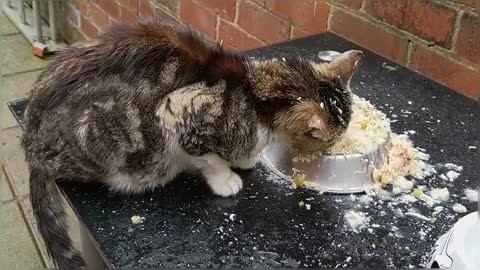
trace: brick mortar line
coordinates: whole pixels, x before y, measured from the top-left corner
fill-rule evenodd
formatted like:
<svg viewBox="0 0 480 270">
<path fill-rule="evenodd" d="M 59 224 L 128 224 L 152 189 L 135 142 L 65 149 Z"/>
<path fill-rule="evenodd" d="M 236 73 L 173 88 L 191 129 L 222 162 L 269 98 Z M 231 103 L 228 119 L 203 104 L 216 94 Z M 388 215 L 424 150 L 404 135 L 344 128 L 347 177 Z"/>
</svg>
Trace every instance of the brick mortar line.
<svg viewBox="0 0 480 270">
<path fill-rule="evenodd" d="M 477 10 L 466 5 L 461 4 L 454 2 L 453 2 L 446 0 L 430 0 L 433 2 L 441 5 L 445 7 L 448 7 L 454 9 L 458 11 L 460 10 L 465 11 L 472 14 L 478 15 L 480 14 L 480 10 Z"/>
<path fill-rule="evenodd" d="M 74 28 L 81 31 L 82 30 L 78 28 L 75 22 L 74 22 L 69 18 L 67 18 L 66 21 L 66 23 L 73 27 Z M 80 19 L 78 27 L 79 25 L 81 29 L 81 18 Z M 80 16 L 81 17 L 81 13 Z"/>
<path fill-rule="evenodd" d="M 364 0 L 361 1 L 361 7 L 360 5 L 359 11 L 365 13 L 365 11 L 366 1 Z"/>
<path fill-rule="evenodd" d="M 253 5 L 254 6 L 258 7 L 263 10 L 277 18 L 281 20 L 281 21 L 288 22 L 286 23 L 291 24 L 291 22 L 286 18 L 281 15 L 275 13 L 271 10 L 270 10 L 268 6 L 263 6 L 256 2 L 248 2 L 244 0 L 240 0 L 240 1 L 249 3 Z"/>
<path fill-rule="evenodd" d="M 465 66 L 474 70 L 479 71 L 479 67 L 461 58 L 454 54 L 454 52 L 450 50 L 437 45 L 429 46 L 432 43 L 422 39 L 404 30 L 399 29 L 395 27 L 369 15 L 365 13 L 356 13 L 341 5 L 336 3 L 331 0 L 326 0 L 333 6 L 335 6 L 336 10 L 342 11 L 348 14 L 380 28 L 392 34 L 396 35 L 400 38 L 410 40 L 421 46 L 430 48 L 431 50 L 444 56 L 449 59 L 459 63 Z"/>
<path fill-rule="evenodd" d="M 215 41 L 219 42 L 219 38 L 220 38 L 219 34 L 220 22 L 220 17 L 217 13 L 216 17 L 216 21 L 215 34 Z"/>
<path fill-rule="evenodd" d="M 330 5 L 329 12 L 327 20 L 327 31 L 330 31 L 331 30 L 332 22 L 333 15 L 336 10 L 337 10 L 337 7 L 328 3 Z"/>
<path fill-rule="evenodd" d="M 247 35 L 247 37 L 255 39 L 261 43 L 266 44 L 268 43 L 251 34 L 245 30 L 239 25 L 220 18 L 221 22 L 222 20 L 224 24 L 225 23 L 229 24 L 242 32 Z"/>
<path fill-rule="evenodd" d="M 100 29 L 101 29 L 91 18 L 91 17 L 82 14 L 81 16 L 86 20 L 93 26 L 97 29 L 97 31 L 99 34 L 100 36 L 101 32 Z M 84 34 L 86 34 L 83 31 L 81 32 Z M 85 36 L 88 37 L 88 35 Z"/>
<path fill-rule="evenodd" d="M 92 21 L 90 17 L 86 17 L 85 15 L 85 17 L 89 22 L 91 24 L 96 28 L 97 28 L 98 33 L 100 36 L 103 32 L 104 34 L 104 31 L 102 31 L 100 26 L 98 26 L 93 20 Z M 109 19 L 110 22 L 110 17 L 107 13 L 106 15 Z M 138 14 L 137 15 L 138 17 Z"/>
<path fill-rule="evenodd" d="M 89 40 L 88 36 L 86 35 L 82 29 L 82 18 L 83 16 L 86 20 L 86 18 L 79 10 L 80 23 L 78 27 L 73 23 L 71 23 L 72 26 L 78 30 L 81 35 L 82 35 L 85 40 Z M 68 24 L 69 20 L 69 18 L 67 21 Z M 78 9 L 76 6 L 74 7 Z"/>
<path fill-rule="evenodd" d="M 463 10 L 459 10 L 457 13 L 455 20 L 454 26 L 454 30 L 452 35 L 451 36 L 451 51 L 456 53 L 458 37 L 460 30 L 461 20 L 464 14 L 464 12 Z"/>
<path fill-rule="evenodd" d="M 172 11 L 172 13 L 176 15 L 175 17 L 179 18 L 180 16 L 180 1 L 176 1 L 176 12 Z"/>
<path fill-rule="evenodd" d="M 111 22 L 113 17 L 100 6 L 99 6 L 98 2 L 92 2 L 93 5 L 97 8 L 107 17 L 109 22 Z M 90 23 L 96 27 L 99 33 L 100 34 L 104 33 L 98 25 L 90 19 L 92 17 L 88 16 L 89 17 L 85 16 L 85 18 L 88 18 Z M 137 2 L 137 12 L 136 14 L 138 17 L 139 13 L 139 2 Z M 121 10 L 120 11 L 121 13 Z"/>
<path fill-rule="evenodd" d="M 407 57 L 406 61 L 405 66 L 410 67 L 411 67 L 411 60 L 413 52 L 413 44 L 412 42 L 408 42 L 407 47 Z"/>
<path fill-rule="evenodd" d="M 276 13 L 272 11 L 269 7 L 269 2 L 265 2 L 266 6 L 260 5 L 259 3 L 255 2 L 248 2 L 250 3 L 258 6 L 262 9 L 273 15 L 283 21 L 288 23 L 289 25 L 289 39 L 291 39 L 291 34 L 293 33 L 292 26 L 296 28 L 298 28 L 306 32 L 312 33 L 316 33 L 311 31 L 304 28 L 304 26 L 299 25 L 290 20 L 282 15 Z M 237 0 L 237 6 L 240 1 L 246 1 L 244 0 Z M 331 18 L 330 17 L 331 12 L 329 10 L 329 17 L 327 18 Z M 328 29 L 328 19 L 327 20 L 327 31 Z M 295 1 L 293 0 L 283 0 L 286 1 Z M 316 7 L 315 5 L 315 9 L 316 11 Z M 316 6 L 316 1 L 315 4 Z"/>
<path fill-rule="evenodd" d="M 234 19 L 233 23 L 235 24 L 238 24 L 239 10 L 239 5 L 240 1 L 235 1 L 235 10 Z"/>
<path fill-rule="evenodd" d="M 174 18 L 177 22 L 182 23 L 184 22 L 179 18 L 179 8 L 177 11 L 178 14 L 177 14 L 169 9 L 163 5 L 160 4 L 157 6 L 156 7 Z M 155 15 L 156 17 L 156 14 Z"/>
<path fill-rule="evenodd" d="M 289 32 L 288 36 L 288 40 L 291 40 L 293 36 L 294 26 L 291 22 L 289 25 L 289 29 L 288 33 Z"/>
<path fill-rule="evenodd" d="M 335 6 L 335 11 L 340 10 L 363 21 L 374 25 L 390 33 L 399 35 L 399 37 L 409 39 L 415 40 L 420 42 L 424 42 L 428 44 L 428 41 L 425 41 L 418 37 L 404 30 L 399 29 L 387 23 L 369 15 L 367 13 L 359 12 L 357 13 L 341 5 L 337 4 L 331 0 L 326 0 L 331 3 L 332 6 Z"/>
<path fill-rule="evenodd" d="M 227 20 L 220 18 L 221 21 L 223 21 L 223 23 L 227 23 L 234 27 L 242 32 L 247 35 L 247 37 L 255 39 L 261 43 L 265 44 L 269 44 L 269 43 L 255 36 L 244 29 L 238 24 L 239 10 L 239 2 L 245 0 L 239 0 L 237 1 L 236 2 L 236 15 L 235 13 L 236 18 L 235 18 L 234 22 L 230 22 Z M 264 7 L 255 2 L 248 2 L 261 7 L 263 8 L 261 9 L 267 9 L 267 7 Z"/>
</svg>

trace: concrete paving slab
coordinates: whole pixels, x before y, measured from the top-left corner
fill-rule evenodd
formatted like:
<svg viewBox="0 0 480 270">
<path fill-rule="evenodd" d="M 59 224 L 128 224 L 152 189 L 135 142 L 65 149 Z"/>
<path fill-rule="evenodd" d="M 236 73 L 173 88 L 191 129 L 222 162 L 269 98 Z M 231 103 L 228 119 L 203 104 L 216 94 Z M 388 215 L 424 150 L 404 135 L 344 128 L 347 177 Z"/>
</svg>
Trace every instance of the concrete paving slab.
<svg viewBox="0 0 480 270">
<path fill-rule="evenodd" d="M 3 172 L 3 170 L 0 170 L 0 200 L 1 202 L 10 201 L 14 198 L 13 194 Z"/>
<path fill-rule="evenodd" d="M 21 132 L 20 127 L 11 128 L 2 130 L 2 136 L 0 140 L 1 149 L 3 156 L 3 167 L 5 174 L 13 189 L 14 196 L 21 196 L 29 194 L 29 189 L 28 180 L 29 176 L 23 152 L 20 145 Z"/>
<path fill-rule="evenodd" d="M 8 102 L 27 97 L 29 93 L 33 87 L 36 80 L 41 71 L 30 72 L 17 74 L 0 78 L 0 101 L 2 101 L 2 104 L 0 104 L 0 128 L 4 129 L 9 128 L 15 126 L 19 126 L 13 115 L 6 104 Z"/>
<path fill-rule="evenodd" d="M 14 26 L 2 11 L 0 11 L 0 36 L 7 35 L 16 34 L 14 33 L 19 33 L 18 29 Z"/>
<path fill-rule="evenodd" d="M 4 159 L 3 163 L 4 171 L 8 180 L 10 183 L 14 196 L 21 196 L 29 194 L 29 174 L 26 168 L 26 164 L 23 158 L 23 154 L 20 153 L 11 158 Z"/>
<path fill-rule="evenodd" d="M 2 74 L 0 74 L 4 76 L 10 74 L 18 73 L 28 71 L 37 70 L 43 68 L 48 62 L 48 60 L 35 57 L 32 53 L 32 48 L 30 43 L 21 35 L 10 35 L 8 36 L 1 36 L 1 42 L 0 47 L 2 51 Z"/>
<path fill-rule="evenodd" d="M 49 261 L 47 262 L 53 266 L 47 254 L 44 244 L 43 240 L 37 228 L 37 223 L 34 217 L 33 212 L 30 201 L 28 196 L 23 196 L 19 198 L 19 202 L 27 217 L 27 221 L 29 225 L 34 233 L 34 238 L 41 250 L 43 258 Z M 75 247 L 79 250 L 81 250 L 81 242 L 79 222 L 74 213 L 66 201 L 64 202 L 65 209 L 67 213 L 67 220 L 69 228 L 69 234 L 73 241 Z"/>
<path fill-rule="evenodd" d="M 23 131 L 21 130 L 20 126 L 16 126 L 16 127 L 7 128 L 3 129 L 0 130 L 0 148 L 3 159 L 4 158 L 10 157 L 15 152 L 21 150 L 20 145 L 20 139 L 22 135 Z"/>
<path fill-rule="evenodd" d="M 2 232 L 0 235 L 0 245 L 3 249 L 0 253 L 0 269 L 27 269 L 42 268 L 44 267 L 38 253 L 33 241 L 24 222 L 23 218 L 15 201 L 8 203 L 3 203 L 0 207 L 1 211 L 0 228 L 2 228 Z"/>
</svg>

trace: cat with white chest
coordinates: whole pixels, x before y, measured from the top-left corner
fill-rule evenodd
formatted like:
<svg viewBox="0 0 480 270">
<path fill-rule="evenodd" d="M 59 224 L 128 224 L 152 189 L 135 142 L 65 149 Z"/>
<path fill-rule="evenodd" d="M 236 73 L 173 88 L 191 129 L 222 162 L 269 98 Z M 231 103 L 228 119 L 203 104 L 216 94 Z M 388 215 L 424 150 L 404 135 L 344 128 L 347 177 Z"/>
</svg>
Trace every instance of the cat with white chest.
<svg viewBox="0 0 480 270">
<path fill-rule="evenodd" d="M 155 21 L 144 21 L 131 25 L 122 24 L 114 26 L 89 47 L 67 47 L 41 74 L 31 94 L 31 100 L 26 112 L 26 125 L 22 142 L 30 172 L 31 201 L 38 225 L 50 255 L 60 268 L 68 268 L 86 266 L 80 254 L 74 249 L 66 228 L 65 213 L 55 181 L 99 181 L 120 192 L 137 193 L 164 185 L 181 172 L 187 170 L 201 173 L 214 193 L 221 196 L 235 195 L 242 189 L 242 179 L 231 168 L 250 169 L 254 167 L 258 153 L 269 143 L 278 138 L 285 138 L 299 151 L 317 151 L 332 145 L 345 130 L 350 120 L 351 112 L 351 95 L 348 86 L 351 77 L 361 62 L 363 55 L 360 51 L 347 51 L 331 63 L 315 64 L 300 58 L 254 61 L 247 59 L 244 55 L 227 50 L 185 26 L 174 26 Z"/>
</svg>

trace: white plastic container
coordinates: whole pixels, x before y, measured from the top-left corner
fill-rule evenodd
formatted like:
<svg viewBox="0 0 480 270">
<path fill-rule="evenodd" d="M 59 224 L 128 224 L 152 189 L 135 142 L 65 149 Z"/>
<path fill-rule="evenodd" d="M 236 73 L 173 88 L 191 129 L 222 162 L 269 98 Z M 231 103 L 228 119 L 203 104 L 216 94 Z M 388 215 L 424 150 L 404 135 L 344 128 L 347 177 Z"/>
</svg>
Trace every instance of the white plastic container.
<svg viewBox="0 0 480 270">
<path fill-rule="evenodd" d="M 426 266 L 428 268 L 440 268 L 456 270 L 477 270 L 480 266 L 480 225 L 479 214 L 478 211 L 469 214 L 460 219 L 452 228 L 437 241 L 431 254 L 431 258 Z"/>
</svg>

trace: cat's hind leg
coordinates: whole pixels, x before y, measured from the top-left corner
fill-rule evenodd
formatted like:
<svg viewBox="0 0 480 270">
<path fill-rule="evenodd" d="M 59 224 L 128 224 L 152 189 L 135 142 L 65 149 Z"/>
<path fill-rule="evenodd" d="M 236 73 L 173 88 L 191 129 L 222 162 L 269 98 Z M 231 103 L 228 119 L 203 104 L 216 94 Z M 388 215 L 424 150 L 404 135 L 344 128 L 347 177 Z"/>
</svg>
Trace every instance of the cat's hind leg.
<svg viewBox="0 0 480 270">
<path fill-rule="evenodd" d="M 216 154 L 208 154 L 200 157 L 205 161 L 200 168 L 203 175 L 206 179 L 208 184 L 211 188 L 213 192 L 218 195 L 226 197 L 229 196 L 234 195 L 239 192 L 243 185 L 241 178 L 236 173 L 232 171 L 230 167 L 230 163 L 222 158 Z"/>
</svg>

